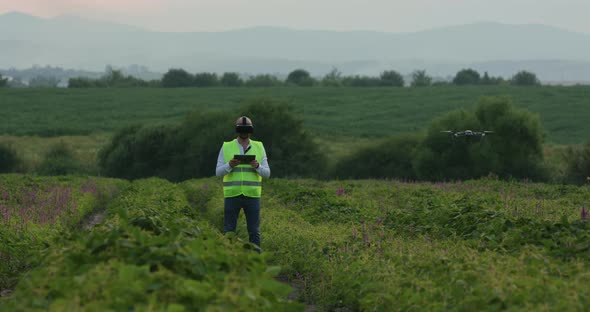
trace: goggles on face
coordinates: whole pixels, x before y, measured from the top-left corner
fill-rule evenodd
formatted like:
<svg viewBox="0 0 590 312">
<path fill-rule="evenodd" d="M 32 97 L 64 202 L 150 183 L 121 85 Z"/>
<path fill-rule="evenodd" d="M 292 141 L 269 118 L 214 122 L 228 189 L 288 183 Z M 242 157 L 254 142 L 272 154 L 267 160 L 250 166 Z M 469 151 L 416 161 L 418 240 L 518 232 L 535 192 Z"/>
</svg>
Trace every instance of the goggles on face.
<svg viewBox="0 0 590 312">
<path fill-rule="evenodd" d="M 237 125 L 236 128 L 236 132 L 239 133 L 253 133 L 253 126 L 249 125 L 246 126 L 242 125 Z"/>
<path fill-rule="evenodd" d="M 247 121 L 246 117 L 242 117 L 241 124 L 237 124 L 236 127 L 236 132 L 239 133 L 253 133 L 253 126 L 248 124 L 247 125 Z"/>
</svg>

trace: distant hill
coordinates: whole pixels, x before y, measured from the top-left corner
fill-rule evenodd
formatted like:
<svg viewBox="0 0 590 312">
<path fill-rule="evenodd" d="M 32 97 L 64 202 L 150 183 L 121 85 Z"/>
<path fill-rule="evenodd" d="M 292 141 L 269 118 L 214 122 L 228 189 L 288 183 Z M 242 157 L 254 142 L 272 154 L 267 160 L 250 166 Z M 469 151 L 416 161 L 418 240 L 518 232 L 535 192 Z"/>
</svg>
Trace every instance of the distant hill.
<svg viewBox="0 0 590 312">
<path fill-rule="evenodd" d="M 318 76 L 336 67 L 346 74 L 375 74 L 385 69 L 394 68 L 406 73 L 416 69 L 423 69 L 440 76 L 451 76 L 459 69 L 469 66 L 491 74 L 508 76 L 521 69 L 535 70 L 544 81 L 590 81 L 590 35 L 541 25 L 510 25 L 495 23 L 481 23 L 448 27 L 412 33 L 393 33 L 358 31 L 343 32 L 329 31 L 296 30 L 272 27 L 259 27 L 221 32 L 170 33 L 148 31 L 137 27 L 87 20 L 71 16 L 44 19 L 20 13 L 0 14 L 0 68 L 29 67 L 34 64 L 93 70 L 102 70 L 108 63 L 119 67 L 137 63 L 162 72 L 172 67 L 182 67 L 192 71 L 234 71 L 252 73 L 285 73 L 302 66 Z"/>
</svg>

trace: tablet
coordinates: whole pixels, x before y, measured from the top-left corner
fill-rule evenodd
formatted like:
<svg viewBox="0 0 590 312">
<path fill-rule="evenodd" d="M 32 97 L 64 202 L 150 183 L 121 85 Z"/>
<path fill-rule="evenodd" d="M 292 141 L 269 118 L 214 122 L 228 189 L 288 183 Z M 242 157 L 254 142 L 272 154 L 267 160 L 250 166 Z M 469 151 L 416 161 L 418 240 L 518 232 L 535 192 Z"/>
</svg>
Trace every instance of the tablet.
<svg viewBox="0 0 590 312">
<path fill-rule="evenodd" d="M 248 164 L 255 159 L 255 155 L 240 155 L 236 154 L 235 156 L 234 154 L 234 159 L 235 159 L 239 160 L 241 164 Z"/>
</svg>

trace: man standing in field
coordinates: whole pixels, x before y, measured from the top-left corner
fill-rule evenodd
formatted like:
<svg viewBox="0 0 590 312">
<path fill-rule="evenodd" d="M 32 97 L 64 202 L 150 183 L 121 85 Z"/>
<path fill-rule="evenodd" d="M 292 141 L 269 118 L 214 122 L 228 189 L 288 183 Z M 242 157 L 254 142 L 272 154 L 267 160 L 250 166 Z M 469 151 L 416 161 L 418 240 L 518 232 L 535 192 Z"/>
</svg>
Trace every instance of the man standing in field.
<svg viewBox="0 0 590 312">
<path fill-rule="evenodd" d="M 254 128 L 251 120 L 245 116 L 241 116 L 236 122 L 236 130 L 238 137 L 231 141 L 224 143 L 219 153 L 216 170 L 216 175 L 223 178 L 224 208 L 224 233 L 235 232 L 240 209 L 244 209 L 249 237 L 249 241 L 257 247 L 257 250 L 260 254 L 260 214 L 261 204 L 260 200 L 262 188 L 262 177 L 270 178 L 270 171 L 265 150 L 262 142 L 251 140 L 250 138 Z M 243 155 L 253 155 L 254 159 L 248 162 L 241 161 L 236 158 L 244 159 L 248 157 Z"/>
</svg>

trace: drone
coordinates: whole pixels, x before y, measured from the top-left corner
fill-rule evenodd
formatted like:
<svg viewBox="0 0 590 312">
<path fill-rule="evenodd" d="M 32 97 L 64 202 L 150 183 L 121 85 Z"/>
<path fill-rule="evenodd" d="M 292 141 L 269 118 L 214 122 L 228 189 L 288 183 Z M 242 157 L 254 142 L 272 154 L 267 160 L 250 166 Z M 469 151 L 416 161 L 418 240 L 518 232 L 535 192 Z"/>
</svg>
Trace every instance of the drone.
<svg viewBox="0 0 590 312">
<path fill-rule="evenodd" d="M 492 131 L 487 130 L 481 131 L 474 131 L 470 130 L 458 131 L 445 130 L 447 131 L 440 131 L 443 133 L 448 133 L 448 134 L 453 136 L 454 137 L 478 137 L 482 138 L 489 134 L 495 133 Z"/>
</svg>

